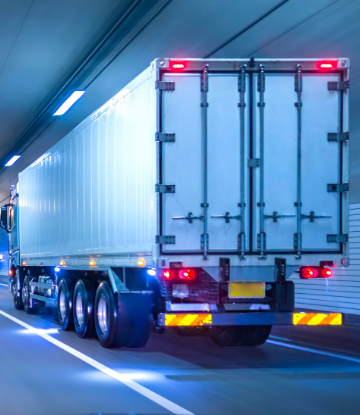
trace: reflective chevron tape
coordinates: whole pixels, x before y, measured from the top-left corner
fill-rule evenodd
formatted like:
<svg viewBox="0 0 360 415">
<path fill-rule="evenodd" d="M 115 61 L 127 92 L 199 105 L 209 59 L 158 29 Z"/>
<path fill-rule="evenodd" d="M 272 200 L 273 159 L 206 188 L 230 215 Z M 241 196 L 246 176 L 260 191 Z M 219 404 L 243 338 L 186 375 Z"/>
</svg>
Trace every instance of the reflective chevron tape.
<svg viewBox="0 0 360 415">
<path fill-rule="evenodd" d="M 316 313 L 293 313 L 293 324 L 296 325 L 342 325 L 342 313 L 332 313 L 328 314 Z"/>
<path fill-rule="evenodd" d="M 165 326 L 195 326 L 212 325 L 212 314 L 165 314 Z"/>
</svg>

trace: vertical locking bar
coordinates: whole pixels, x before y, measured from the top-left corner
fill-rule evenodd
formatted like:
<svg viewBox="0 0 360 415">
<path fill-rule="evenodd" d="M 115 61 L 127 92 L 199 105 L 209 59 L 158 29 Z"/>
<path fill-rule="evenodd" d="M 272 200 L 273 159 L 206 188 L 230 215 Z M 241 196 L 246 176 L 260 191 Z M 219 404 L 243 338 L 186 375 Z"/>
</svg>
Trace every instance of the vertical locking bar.
<svg viewBox="0 0 360 415">
<path fill-rule="evenodd" d="M 156 131 L 161 133 L 162 129 L 162 91 L 158 89 L 156 91 Z M 162 149 L 163 145 L 162 142 L 157 142 L 156 145 L 157 148 L 156 155 L 157 160 L 156 165 L 156 183 L 162 183 Z M 157 235 L 161 235 L 162 228 L 161 224 L 162 218 L 162 196 L 160 193 L 156 193 L 157 215 Z M 160 244 L 156 246 L 157 254 L 158 259 L 161 255 L 161 249 Z M 160 70 L 158 67 L 156 70 L 156 81 L 160 81 Z"/>
<path fill-rule="evenodd" d="M 208 86 L 208 65 L 204 65 L 202 74 L 201 79 L 201 108 L 202 130 L 203 152 L 203 204 L 202 202 L 204 221 L 203 220 L 204 228 L 204 232 L 201 236 L 201 247 L 203 254 L 203 258 L 207 260 L 208 252 L 208 205 L 208 162 L 207 123 L 207 114 L 208 104 L 207 100 Z"/>
<path fill-rule="evenodd" d="M 296 252 L 295 256 L 296 260 L 301 258 L 302 244 L 301 222 L 302 218 L 301 207 L 302 207 L 301 182 L 301 147 L 302 125 L 302 69 L 301 65 L 297 65 L 297 73 L 295 76 L 295 92 L 297 92 L 297 101 L 295 105 L 297 109 L 297 200 L 295 204 L 297 212 L 297 228 L 296 233 L 294 237 L 294 248 Z"/>
<path fill-rule="evenodd" d="M 258 238 L 259 259 L 266 259 L 266 243 L 265 224 L 264 209 L 265 205 L 264 196 L 264 110 L 265 104 L 264 100 L 265 84 L 265 75 L 264 71 L 265 69 L 264 65 L 260 65 L 260 72 L 258 78 L 258 84 L 259 100 L 258 104 L 259 110 L 259 122 L 260 156 L 260 200 L 258 204 L 260 211 L 260 232 Z"/>
<path fill-rule="evenodd" d="M 240 259 L 245 259 L 246 240 L 245 227 L 245 160 L 245 109 L 246 75 L 245 73 L 246 65 L 242 65 L 239 77 L 238 84 L 238 88 L 240 95 L 240 101 L 239 105 L 240 113 L 240 201 L 239 205 L 241 214 L 240 223 L 240 231 L 238 245 L 239 255 Z"/>
</svg>

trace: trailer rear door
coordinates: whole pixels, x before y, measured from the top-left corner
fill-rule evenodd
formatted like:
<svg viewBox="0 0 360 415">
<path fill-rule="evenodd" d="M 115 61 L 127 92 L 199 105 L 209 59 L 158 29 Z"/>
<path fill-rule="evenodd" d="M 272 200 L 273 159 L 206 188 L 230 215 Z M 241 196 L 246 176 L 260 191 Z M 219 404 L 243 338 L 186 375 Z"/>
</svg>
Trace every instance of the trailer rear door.
<svg viewBox="0 0 360 415">
<path fill-rule="evenodd" d="M 340 74 L 334 72 L 296 71 L 296 63 L 291 63 L 291 70 L 284 72 L 248 71 L 242 79 L 239 71 L 228 73 L 164 73 L 162 81 L 173 83 L 174 88 L 162 91 L 161 112 L 161 132 L 175 133 L 175 140 L 160 143 L 161 183 L 172 187 L 163 187 L 160 197 L 161 215 L 161 235 L 174 237 L 171 242 L 162 244 L 163 253 L 222 254 L 235 254 L 242 256 L 245 252 L 264 256 L 268 253 L 322 253 L 339 251 L 341 240 L 341 197 L 347 186 L 341 185 L 341 142 L 329 139 L 329 134 L 335 135 L 342 132 L 341 117 L 342 105 L 341 92 L 329 89 L 329 83 L 340 82 Z"/>
<path fill-rule="evenodd" d="M 243 139 L 240 136 L 239 83 L 239 74 L 210 74 L 208 78 L 207 107 L 207 125 L 206 144 L 203 132 L 204 105 L 202 107 L 201 74 L 166 74 L 162 80 L 175 83 L 175 90 L 163 92 L 162 119 L 162 131 L 167 132 L 175 132 L 175 142 L 163 143 L 162 183 L 175 185 L 175 193 L 162 193 L 162 234 L 175 236 L 176 244 L 166 245 L 166 252 L 203 253 L 204 237 L 204 181 L 207 181 L 207 218 L 208 250 L 212 252 L 238 252 L 241 223 L 241 206 L 241 175 L 243 174 L 244 191 L 248 197 L 245 183 L 249 182 L 247 170 L 241 168 L 241 138 L 244 142 L 243 151 L 248 152 L 248 140 L 244 138 L 248 133 L 248 128 L 244 125 Z M 248 216 L 245 212 L 243 226 L 248 228 Z M 204 159 L 205 153 L 207 157 L 206 163 Z"/>
<path fill-rule="evenodd" d="M 266 251 L 296 251 L 296 237 L 298 216 L 296 203 L 301 202 L 301 221 L 300 225 L 302 252 L 329 251 L 339 251 L 339 243 L 328 243 L 328 235 L 336 235 L 340 233 L 340 192 L 336 190 L 336 184 L 340 183 L 340 170 L 341 157 L 339 142 L 328 142 L 328 133 L 336 133 L 340 131 L 340 92 L 328 90 L 328 83 L 340 81 L 339 76 L 331 74 L 302 73 L 302 88 L 300 92 L 300 116 L 298 110 L 298 94 L 294 86 L 294 74 L 269 74 L 265 73 L 264 104 L 263 122 L 261 119 L 260 106 L 256 104 L 255 119 L 255 152 L 264 168 L 263 190 L 261 181 L 261 168 L 256 169 L 256 179 L 255 234 L 259 240 L 261 222 L 260 199 L 263 191 L 264 209 L 264 227 L 266 242 Z M 260 103 L 260 94 L 258 86 L 259 76 L 254 77 L 255 102 Z M 264 146 L 263 159 L 261 155 L 261 121 L 264 124 L 263 140 Z M 300 176 L 300 198 L 298 201 L 298 172 Z M 330 184 L 335 184 L 332 190 Z"/>
</svg>

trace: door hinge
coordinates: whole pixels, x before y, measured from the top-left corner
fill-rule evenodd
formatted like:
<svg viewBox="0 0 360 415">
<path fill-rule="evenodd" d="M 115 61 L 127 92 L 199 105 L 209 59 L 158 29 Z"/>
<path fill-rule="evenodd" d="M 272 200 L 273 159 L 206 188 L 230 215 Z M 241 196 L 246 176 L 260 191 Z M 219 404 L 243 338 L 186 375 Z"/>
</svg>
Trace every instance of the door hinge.
<svg viewBox="0 0 360 415">
<path fill-rule="evenodd" d="M 175 142 L 175 133 L 168 133 L 162 132 L 159 132 L 155 133 L 155 141 L 158 142 Z"/>
<path fill-rule="evenodd" d="M 331 142 L 339 142 L 348 141 L 349 139 L 349 132 L 342 132 L 338 133 L 328 133 L 328 141 Z"/>
<path fill-rule="evenodd" d="M 175 89 L 175 82 L 163 81 L 156 81 L 155 84 L 155 89 L 162 91 L 174 91 Z"/>
<path fill-rule="evenodd" d="M 160 184 L 156 184 L 155 187 L 155 192 L 158 193 L 175 193 L 175 185 Z"/>
<path fill-rule="evenodd" d="M 156 238 L 156 244 L 175 244 L 175 236 L 169 236 L 161 235 L 157 235 Z"/>
<path fill-rule="evenodd" d="M 328 234 L 327 237 L 327 243 L 347 243 L 348 241 L 348 234 Z"/>
<path fill-rule="evenodd" d="M 349 81 L 340 81 L 338 82 L 328 82 L 328 90 L 331 91 L 343 91 L 349 89 Z"/>
<path fill-rule="evenodd" d="M 251 158 L 253 159 L 248 159 L 248 167 L 251 168 L 255 168 L 260 167 L 260 159 L 256 158 Z"/>
<path fill-rule="evenodd" d="M 341 183 L 337 184 L 328 184 L 327 187 L 327 191 L 330 192 L 345 192 L 349 191 L 349 183 Z"/>
</svg>

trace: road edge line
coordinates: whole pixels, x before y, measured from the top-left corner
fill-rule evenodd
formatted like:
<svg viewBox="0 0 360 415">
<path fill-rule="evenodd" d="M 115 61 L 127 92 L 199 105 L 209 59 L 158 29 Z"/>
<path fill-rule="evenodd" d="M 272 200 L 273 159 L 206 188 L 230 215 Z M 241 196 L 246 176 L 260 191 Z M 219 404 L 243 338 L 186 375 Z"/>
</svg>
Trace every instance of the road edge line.
<svg viewBox="0 0 360 415">
<path fill-rule="evenodd" d="M 317 354 L 340 359 L 352 362 L 359 363 L 360 365 L 360 359 L 334 353 L 327 352 L 315 349 L 299 346 L 292 344 L 284 343 L 276 341 L 271 340 L 267 340 L 266 344 L 267 343 L 273 344 L 281 346 L 298 350 L 305 351 Z"/>
<path fill-rule="evenodd" d="M 30 330 L 49 342 L 100 371 L 132 389 L 152 401 L 173 413 L 177 415 L 194 415 L 193 413 L 172 402 L 132 380 L 127 378 L 126 375 L 122 375 L 116 371 L 108 367 L 79 351 L 54 338 L 38 329 L 20 320 L 1 310 L 0 311 L 0 315 L 5 317 L 23 327 Z"/>
</svg>

